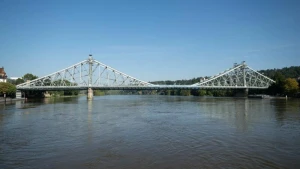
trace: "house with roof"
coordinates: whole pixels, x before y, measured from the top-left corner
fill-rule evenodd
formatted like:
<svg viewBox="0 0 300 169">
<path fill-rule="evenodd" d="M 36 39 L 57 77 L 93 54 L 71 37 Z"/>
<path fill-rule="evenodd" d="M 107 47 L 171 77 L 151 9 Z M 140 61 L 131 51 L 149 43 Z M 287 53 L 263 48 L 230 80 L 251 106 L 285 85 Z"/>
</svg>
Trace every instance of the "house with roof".
<svg viewBox="0 0 300 169">
<path fill-rule="evenodd" d="M 7 76 L 3 66 L 1 69 L 0 67 L 0 82 L 7 82 Z"/>
</svg>

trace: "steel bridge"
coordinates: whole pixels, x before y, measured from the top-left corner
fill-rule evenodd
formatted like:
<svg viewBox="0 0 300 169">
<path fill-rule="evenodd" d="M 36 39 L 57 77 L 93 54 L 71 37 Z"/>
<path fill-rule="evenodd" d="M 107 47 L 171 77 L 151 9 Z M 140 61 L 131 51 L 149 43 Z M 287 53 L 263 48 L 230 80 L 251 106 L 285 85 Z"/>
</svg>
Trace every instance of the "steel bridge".
<svg viewBox="0 0 300 169">
<path fill-rule="evenodd" d="M 69 90 L 90 90 L 94 89 L 107 90 L 148 90 L 171 89 L 266 89 L 275 81 L 252 69 L 244 61 L 240 64 L 236 64 L 232 67 L 216 75 L 206 79 L 202 79 L 197 83 L 190 85 L 159 85 L 140 80 L 124 73 L 93 59 L 91 54 L 88 59 L 61 70 L 34 80 L 17 85 L 17 90 L 22 91 L 28 91 L 37 90 L 46 91 Z"/>
</svg>

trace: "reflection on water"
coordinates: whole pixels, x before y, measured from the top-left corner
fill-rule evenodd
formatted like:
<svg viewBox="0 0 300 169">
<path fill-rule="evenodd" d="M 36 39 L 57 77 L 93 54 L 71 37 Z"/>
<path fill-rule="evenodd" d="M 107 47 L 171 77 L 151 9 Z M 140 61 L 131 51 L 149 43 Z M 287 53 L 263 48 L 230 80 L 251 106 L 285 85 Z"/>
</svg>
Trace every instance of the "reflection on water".
<svg viewBox="0 0 300 169">
<path fill-rule="evenodd" d="M 296 121 L 300 121 L 300 115 L 299 117 L 300 109 L 300 101 L 296 99 L 292 100 L 280 99 L 275 99 L 277 100 L 273 100 L 271 103 L 275 110 L 276 114 L 276 119 L 279 125 L 284 126 L 282 125 L 289 124 L 290 122 L 290 120 Z"/>
<path fill-rule="evenodd" d="M 0 105 L 0 168 L 299 168 L 300 148 L 300 100 L 220 98 L 190 97 L 146 96 L 104 96 L 96 97 L 91 101 L 87 101 L 85 97 L 55 98 L 50 98 L 39 100 L 29 100 L 6 105 Z"/>
<path fill-rule="evenodd" d="M 93 132 L 92 124 L 93 126 L 92 122 L 93 124 L 92 117 L 92 111 L 93 107 L 92 106 L 93 102 L 92 100 L 88 100 L 87 102 L 88 106 L 88 114 L 87 112 L 88 116 L 88 134 L 89 132 L 88 137 L 88 141 L 91 142 L 92 142 L 93 136 L 92 138 Z"/>
</svg>

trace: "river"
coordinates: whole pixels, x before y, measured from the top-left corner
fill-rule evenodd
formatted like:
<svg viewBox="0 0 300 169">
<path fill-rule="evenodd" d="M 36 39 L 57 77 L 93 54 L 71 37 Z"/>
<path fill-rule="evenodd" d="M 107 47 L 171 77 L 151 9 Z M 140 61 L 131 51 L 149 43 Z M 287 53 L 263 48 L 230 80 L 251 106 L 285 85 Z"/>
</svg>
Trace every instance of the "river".
<svg viewBox="0 0 300 169">
<path fill-rule="evenodd" d="M 94 97 L 93 101 L 87 101 L 85 97 L 78 97 L 20 101 L 5 105 L 0 103 L 0 169 L 48 169 L 52 168 L 59 169 L 71 168 L 75 169 L 90 168 L 153 168 L 157 169 L 162 168 L 212 168 L 300 168 L 300 99 L 257 99 L 165 96 L 101 96 Z"/>
</svg>

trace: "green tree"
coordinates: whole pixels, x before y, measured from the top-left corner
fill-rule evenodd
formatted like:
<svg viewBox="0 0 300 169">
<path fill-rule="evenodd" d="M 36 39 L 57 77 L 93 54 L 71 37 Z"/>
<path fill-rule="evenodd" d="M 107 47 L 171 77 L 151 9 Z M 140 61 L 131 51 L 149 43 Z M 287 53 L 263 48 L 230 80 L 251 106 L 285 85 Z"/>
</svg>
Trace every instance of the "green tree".
<svg viewBox="0 0 300 169">
<path fill-rule="evenodd" d="M 10 79 L 8 77 L 7 82 L 12 84 L 15 85 L 16 84 L 16 80 Z"/>
<path fill-rule="evenodd" d="M 5 92 L 7 95 L 11 95 L 11 96 L 15 95 L 16 91 L 16 86 L 10 83 L 0 82 L 0 93 L 2 96 Z"/>
<path fill-rule="evenodd" d="M 22 78 L 26 83 L 27 80 L 31 80 L 30 81 L 38 78 L 38 76 L 36 76 L 30 73 L 25 74 Z"/>
<path fill-rule="evenodd" d="M 206 94 L 206 90 L 201 89 L 200 91 L 199 89 L 199 96 L 205 96 Z"/>
<path fill-rule="evenodd" d="M 297 80 L 292 78 L 288 78 L 285 80 L 284 91 L 285 89 L 285 94 L 289 95 L 293 95 L 297 93 L 299 87 L 298 84 Z"/>
<path fill-rule="evenodd" d="M 276 73 L 279 72 L 286 78 L 296 78 L 300 77 L 300 66 L 290 66 L 292 67 L 287 67 L 280 69 L 274 69 L 260 70 L 259 72 L 264 74 L 265 75 L 269 77 L 271 77 L 275 76 Z"/>
<path fill-rule="evenodd" d="M 56 96 L 71 95 L 78 95 L 79 91 L 77 90 L 66 90 L 64 91 L 49 91 L 50 94 L 56 97 Z M 73 83 L 67 80 L 57 80 L 53 82 L 52 85 L 57 86 L 77 86 L 77 83 Z M 44 85 L 50 85 L 51 83 L 49 79 L 48 79 L 44 81 Z"/>
<path fill-rule="evenodd" d="M 105 92 L 102 90 L 94 90 L 93 92 L 95 96 L 101 96 L 105 95 Z"/>
<path fill-rule="evenodd" d="M 195 89 L 192 89 L 191 91 L 191 95 L 195 96 L 199 96 L 199 90 Z"/>
<path fill-rule="evenodd" d="M 78 95 L 79 91 L 77 90 L 66 90 L 65 92 L 64 90 L 64 95 Z"/>
<path fill-rule="evenodd" d="M 180 95 L 183 96 L 190 96 L 191 94 L 190 90 L 180 90 Z"/>
<path fill-rule="evenodd" d="M 19 78 L 15 81 L 15 83 L 16 85 L 21 84 L 25 82 L 23 79 Z"/>
<path fill-rule="evenodd" d="M 171 95 L 171 90 L 165 90 L 165 95 Z"/>
<path fill-rule="evenodd" d="M 56 97 L 63 96 L 64 95 L 64 91 L 48 91 L 48 92 L 52 97 Z"/>
<path fill-rule="evenodd" d="M 207 90 L 206 93 L 207 96 L 213 96 L 213 94 L 211 90 Z"/>
<path fill-rule="evenodd" d="M 273 75 L 273 79 L 277 82 L 275 83 L 273 83 L 268 89 L 268 93 L 272 95 L 281 95 L 283 94 L 285 89 L 284 88 L 285 82 L 285 78 L 280 72 L 276 72 L 274 76 Z"/>
</svg>

